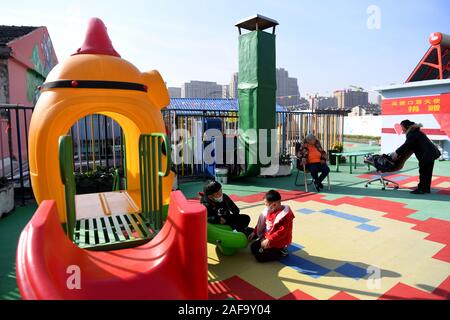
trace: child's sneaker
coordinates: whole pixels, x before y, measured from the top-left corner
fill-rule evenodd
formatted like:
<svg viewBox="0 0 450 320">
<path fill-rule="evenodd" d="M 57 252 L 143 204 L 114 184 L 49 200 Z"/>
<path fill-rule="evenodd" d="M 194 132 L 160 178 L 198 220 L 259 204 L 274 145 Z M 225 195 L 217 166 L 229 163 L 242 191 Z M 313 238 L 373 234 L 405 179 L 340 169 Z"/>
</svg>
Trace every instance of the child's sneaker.
<svg viewBox="0 0 450 320">
<path fill-rule="evenodd" d="M 254 229 L 250 227 L 246 227 L 243 231 L 243 232 L 248 238 L 254 231 Z"/>
</svg>

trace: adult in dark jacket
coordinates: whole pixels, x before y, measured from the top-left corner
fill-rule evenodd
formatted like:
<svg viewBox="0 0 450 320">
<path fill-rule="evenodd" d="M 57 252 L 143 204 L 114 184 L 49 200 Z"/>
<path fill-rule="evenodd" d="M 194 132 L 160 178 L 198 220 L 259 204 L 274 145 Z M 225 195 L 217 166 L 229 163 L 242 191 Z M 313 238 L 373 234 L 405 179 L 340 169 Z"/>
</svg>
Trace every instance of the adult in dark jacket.
<svg viewBox="0 0 450 320">
<path fill-rule="evenodd" d="M 402 132 L 406 134 L 406 140 L 404 144 L 397 149 L 393 156 L 394 160 L 399 157 L 409 152 L 413 152 L 418 160 L 419 162 L 419 168 L 420 180 L 416 190 L 412 191 L 413 194 L 419 194 L 430 193 L 432 179 L 432 175 L 434 166 L 434 161 L 440 157 L 441 153 L 431 140 L 419 129 L 423 126 L 408 120 L 401 121 Z"/>
<path fill-rule="evenodd" d="M 232 229 L 245 233 L 247 236 L 254 231 L 252 228 L 248 228 L 250 221 L 250 217 L 244 214 L 240 214 L 240 210 L 228 195 L 224 194 L 222 191 L 222 187 L 220 183 L 216 181 L 208 181 L 205 185 L 200 201 L 207 209 L 208 221 L 209 223 L 216 224 L 228 225 L 232 227 Z"/>
</svg>

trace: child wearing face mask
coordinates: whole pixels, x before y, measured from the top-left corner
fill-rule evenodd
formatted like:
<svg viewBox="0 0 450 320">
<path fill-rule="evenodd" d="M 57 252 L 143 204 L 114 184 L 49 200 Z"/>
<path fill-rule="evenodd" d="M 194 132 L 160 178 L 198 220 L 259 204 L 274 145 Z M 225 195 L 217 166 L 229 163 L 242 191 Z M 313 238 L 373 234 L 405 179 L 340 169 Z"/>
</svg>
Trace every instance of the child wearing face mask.
<svg viewBox="0 0 450 320">
<path fill-rule="evenodd" d="M 200 193 L 200 203 L 204 205 L 207 208 L 208 222 L 214 224 L 230 225 L 233 230 L 245 233 L 247 236 L 253 232 L 253 228 L 248 228 L 250 221 L 250 217 L 244 214 L 240 214 L 240 210 L 227 194 L 222 193 L 222 187 L 220 183 L 216 181 L 208 181 L 204 187 L 203 193 Z"/>
<path fill-rule="evenodd" d="M 281 204 L 281 196 L 276 190 L 271 190 L 266 193 L 264 200 L 265 208 L 259 218 L 258 223 L 253 233 L 249 235 L 248 239 L 251 240 L 257 237 L 257 239 L 251 246 L 251 251 L 258 262 L 264 262 L 277 260 L 287 255 L 287 248 L 290 244 L 292 240 L 292 232 L 293 220 L 295 217 L 291 209 L 287 206 Z"/>
</svg>

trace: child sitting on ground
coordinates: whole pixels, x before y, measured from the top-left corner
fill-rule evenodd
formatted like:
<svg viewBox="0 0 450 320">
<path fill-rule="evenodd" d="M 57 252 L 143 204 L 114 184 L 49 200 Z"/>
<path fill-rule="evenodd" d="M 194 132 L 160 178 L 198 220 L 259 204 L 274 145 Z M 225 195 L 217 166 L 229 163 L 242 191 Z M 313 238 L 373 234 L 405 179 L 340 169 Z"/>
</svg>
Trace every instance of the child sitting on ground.
<svg viewBox="0 0 450 320">
<path fill-rule="evenodd" d="M 253 229 L 248 227 L 250 221 L 250 217 L 244 214 L 240 214 L 240 210 L 228 195 L 224 194 L 222 191 L 222 187 L 220 183 L 216 181 L 209 181 L 205 184 L 203 193 L 199 193 L 200 197 L 200 203 L 204 205 L 207 208 L 208 222 L 214 224 L 229 225 L 233 229 L 239 232 L 243 232 L 247 236 L 253 232 Z"/>
<path fill-rule="evenodd" d="M 248 239 L 251 240 L 257 238 L 255 242 L 251 244 L 251 251 L 258 262 L 264 262 L 277 260 L 287 255 L 287 248 L 290 244 L 292 240 L 292 234 L 293 220 L 295 217 L 291 209 L 287 206 L 281 204 L 281 196 L 276 190 L 271 190 L 265 194 L 264 203 L 266 207 L 259 217 L 257 225 L 253 233 L 249 235 Z"/>
</svg>

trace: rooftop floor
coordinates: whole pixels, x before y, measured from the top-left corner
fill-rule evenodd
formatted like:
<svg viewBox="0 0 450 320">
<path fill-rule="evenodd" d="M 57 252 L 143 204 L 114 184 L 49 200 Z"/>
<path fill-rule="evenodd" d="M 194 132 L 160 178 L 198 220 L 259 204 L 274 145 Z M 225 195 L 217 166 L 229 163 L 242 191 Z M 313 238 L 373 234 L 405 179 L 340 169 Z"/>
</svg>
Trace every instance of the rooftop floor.
<svg viewBox="0 0 450 320">
<path fill-rule="evenodd" d="M 331 166 L 331 191 L 305 193 L 303 187 L 294 186 L 296 169 L 290 177 L 268 178 L 251 178 L 224 185 L 224 191 L 234 199 L 242 212 L 251 216 L 253 226 L 263 208 L 262 195 L 269 189 L 278 189 L 282 194 L 284 203 L 290 206 L 295 214 L 293 238 L 289 256 L 278 262 L 258 264 L 247 249 L 231 257 L 218 255 L 213 245 L 208 244 L 209 289 L 210 299 L 450 299 L 450 162 L 436 162 L 431 195 L 412 195 L 408 192 L 418 183 L 418 161 L 409 160 L 402 171 L 390 176 L 402 186 L 400 190 L 381 190 L 379 183 L 364 188 L 365 183 L 373 174 L 362 163 L 349 175 L 348 165 L 343 165 L 338 173 L 334 172 L 335 167 Z M 35 205 L 15 209 L 14 213 L 0 221 L 0 299 L 20 299 L 15 280 L 15 252 L 20 232 L 36 209 Z M 195 198 L 202 187 L 202 181 L 183 184 L 181 188 L 187 198 Z M 346 151 L 369 150 L 377 152 L 377 148 L 356 144 L 346 144 Z M 373 269 L 380 274 L 380 282 L 373 281 Z"/>
</svg>

